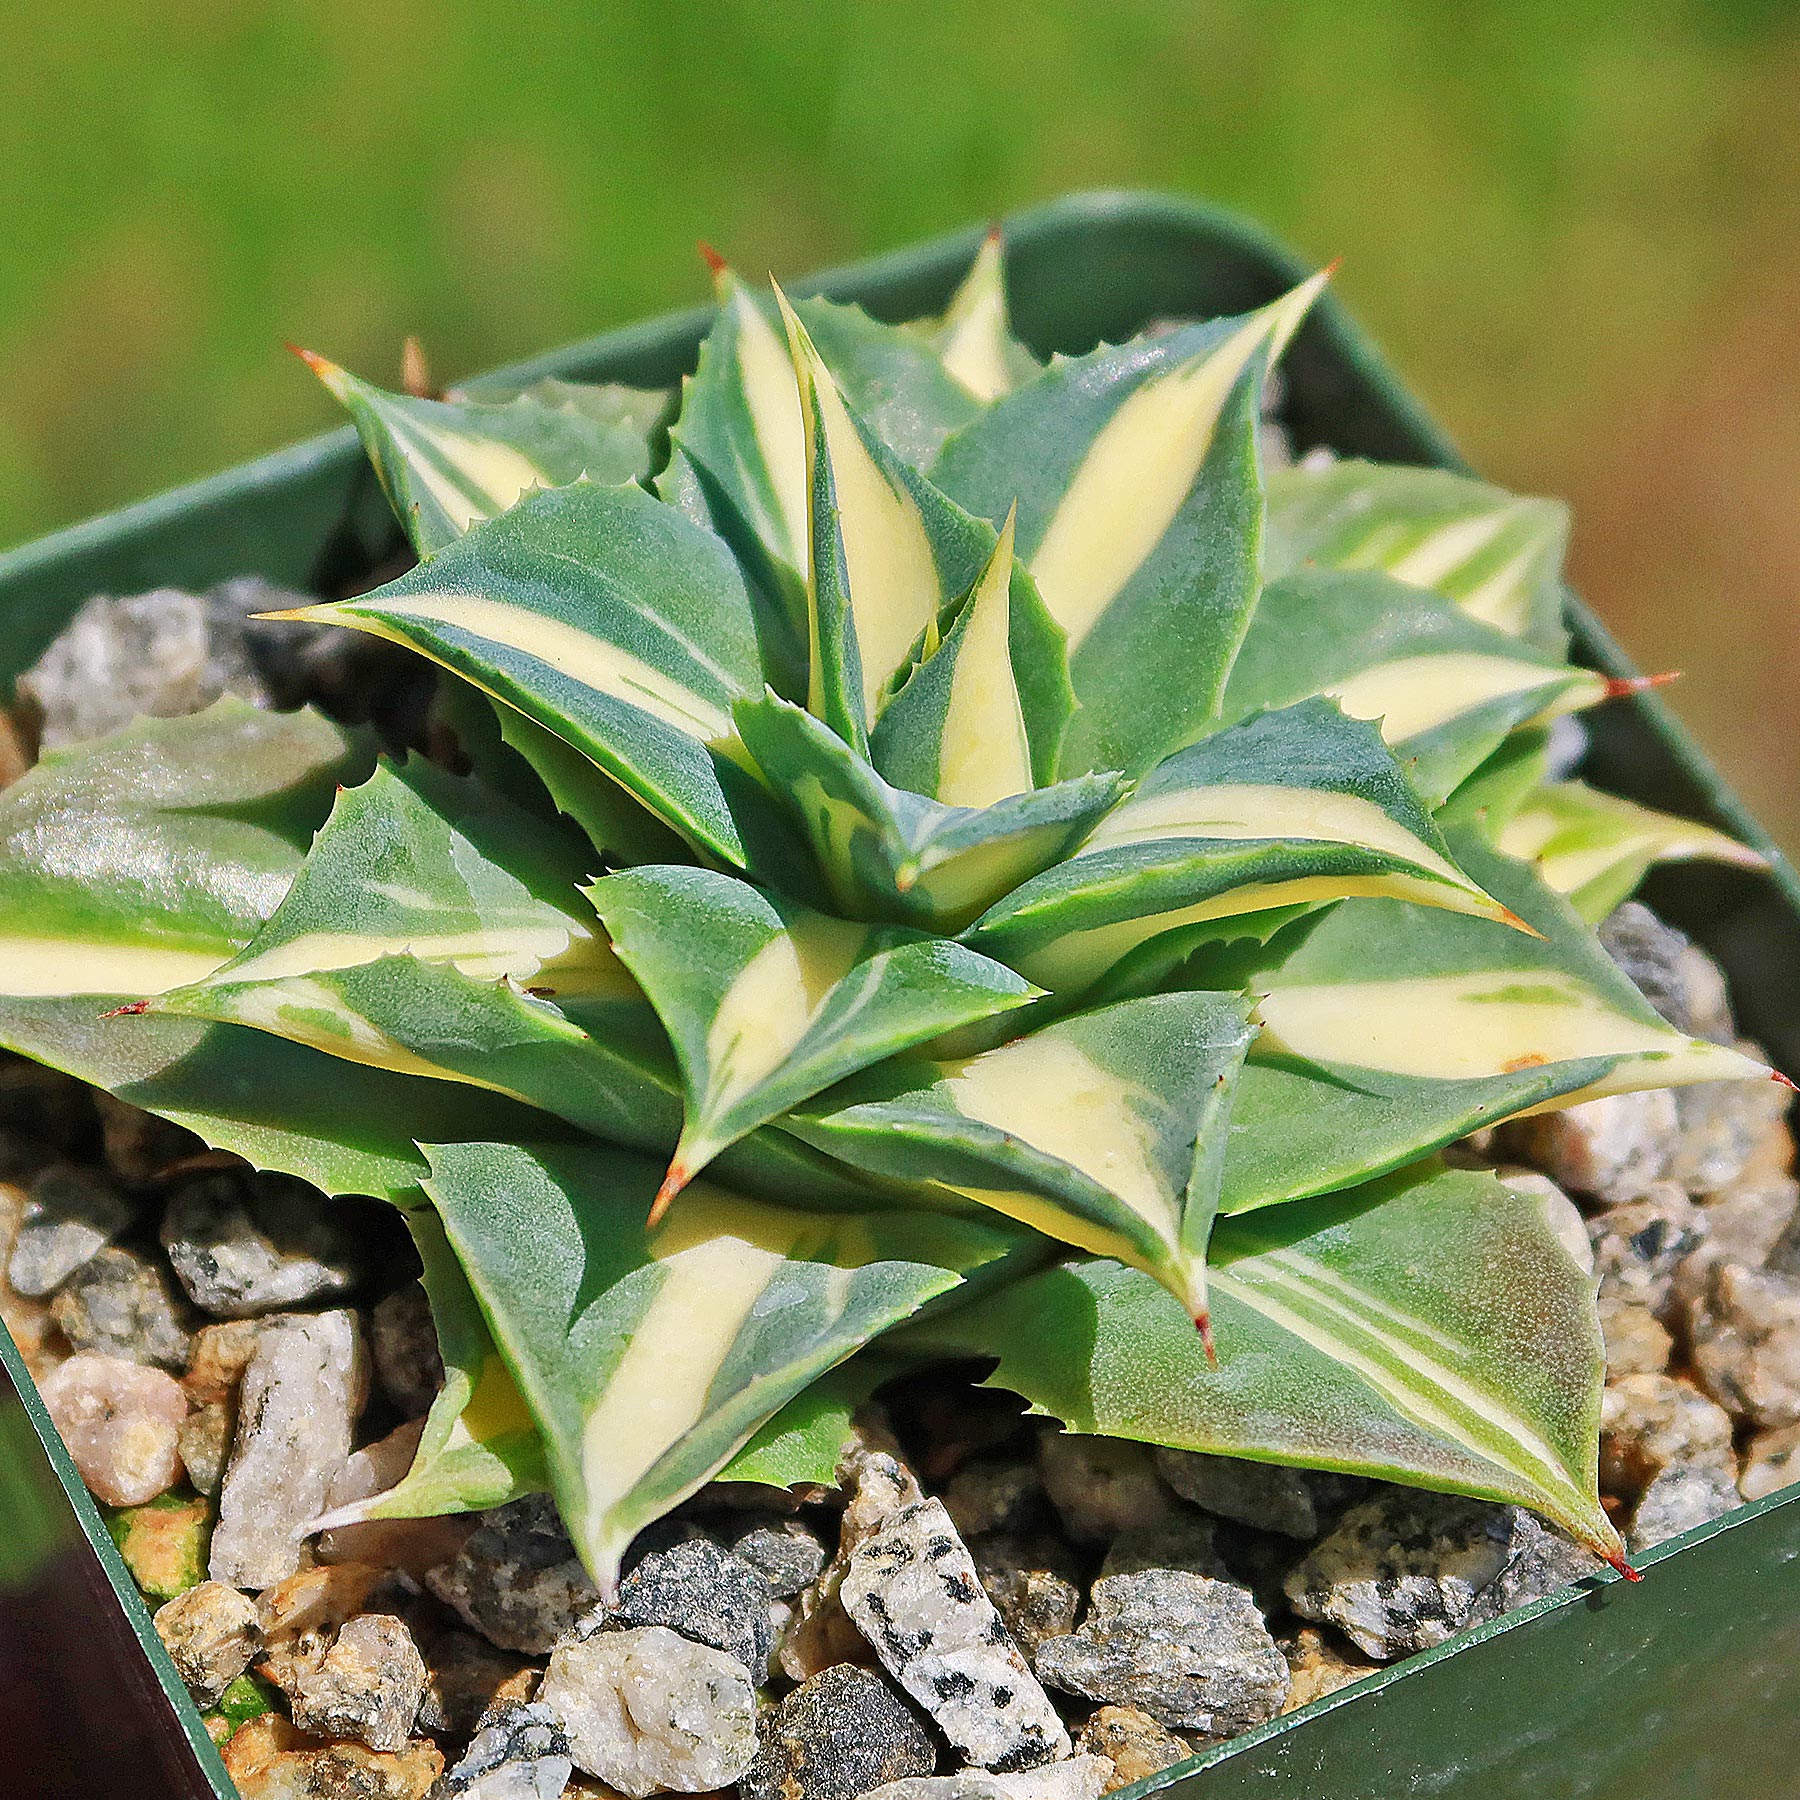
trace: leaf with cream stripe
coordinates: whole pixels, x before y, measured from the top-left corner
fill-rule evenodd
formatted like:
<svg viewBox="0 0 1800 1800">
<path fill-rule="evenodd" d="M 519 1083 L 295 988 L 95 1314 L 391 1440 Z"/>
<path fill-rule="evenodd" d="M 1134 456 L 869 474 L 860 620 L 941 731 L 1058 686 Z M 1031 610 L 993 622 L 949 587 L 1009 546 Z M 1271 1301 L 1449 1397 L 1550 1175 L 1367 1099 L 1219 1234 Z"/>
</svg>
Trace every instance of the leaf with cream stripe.
<svg viewBox="0 0 1800 1800">
<path fill-rule="evenodd" d="M 662 1171 L 651 1161 L 597 1148 L 491 1145 L 428 1147 L 433 1172 L 427 1185 L 513 1375 L 545 1436 L 553 1485 L 577 1549 L 605 1593 L 615 1591 L 620 1558 L 638 1531 L 709 1480 L 787 1400 L 872 1339 L 958 1285 L 965 1272 L 1002 1263 L 1019 1241 L 1003 1231 L 965 1220 L 902 1214 L 814 1214 L 760 1205 L 701 1180 L 653 1234 L 642 1224 Z"/>
<path fill-rule="evenodd" d="M 1227 723 L 1317 694 L 1333 698 L 1354 717 L 1381 721 L 1383 735 L 1429 803 L 1440 804 L 1516 727 L 1599 703 L 1611 691 L 1607 680 L 1473 618 L 1445 600 L 1378 573 L 1302 569 L 1266 586 L 1227 683 L 1220 717 Z"/>
<path fill-rule="evenodd" d="M 1292 925 L 1265 945 L 1202 953 L 1192 971 L 1198 984 L 1240 984 L 1258 996 L 1263 1029 L 1239 1085 L 1220 1205 L 1231 1212 L 1324 1192 L 1380 1173 L 1501 1119 L 1613 1093 L 1768 1073 L 1735 1050 L 1683 1036 L 1651 1009 L 1563 901 L 1522 866 L 1493 852 L 1475 829 L 1461 825 L 1447 835 L 1458 862 L 1541 933 L 1535 937 L 1475 919 L 1392 901 L 1350 903 Z"/>
<path fill-rule="evenodd" d="M 1555 501 L 1520 497 L 1445 470 L 1347 460 L 1316 468 L 1302 466 L 1275 471 L 1268 480 L 1267 571 L 1272 579 L 1303 567 L 1376 570 L 1452 600 L 1471 617 L 1559 654 L 1564 648 L 1562 565 L 1568 533 L 1568 508 Z"/>
<path fill-rule="evenodd" d="M 976 399 L 991 403 L 1039 374 L 1041 365 L 1011 332 L 1006 293 L 1001 232 L 996 228 L 987 232 L 966 274 L 939 320 L 932 323 L 927 334 L 942 359 L 943 365 Z"/>
<path fill-rule="evenodd" d="M 498 516 L 534 488 L 561 487 L 582 479 L 609 485 L 641 479 L 650 473 L 654 437 L 671 404 L 667 392 L 557 381 L 543 381 L 506 398 L 429 399 L 382 390 L 309 351 L 300 354 L 351 416 L 390 502 L 422 557 L 429 557 L 479 522 Z"/>
<path fill-rule="evenodd" d="M 803 710 L 769 693 L 761 701 L 740 702 L 733 714 L 743 743 L 809 843 L 835 905 L 850 916 L 881 918 L 954 933 L 998 898 L 1066 853 L 1119 796 L 1123 785 L 1115 775 L 1090 775 L 1022 793 L 978 809 L 945 805 L 890 785 L 831 730 Z"/>
<path fill-rule="evenodd" d="M 1603 1356 L 1590 1278 L 1573 1262 L 1533 1200 L 1484 1173 L 1448 1172 L 1428 1163 L 1363 1188 L 1245 1219 L 1221 1219 L 1213 1239 L 1212 1288 L 1219 1366 L 1210 1368 L 1180 1306 L 1137 1270 L 1091 1260 L 1046 1271 L 911 1327 L 894 1341 L 912 1351 L 996 1359 L 989 1385 L 1007 1388 L 1072 1429 L 1264 1462 L 1335 1470 L 1533 1508 L 1615 1563 L 1623 1551 L 1596 1495 L 1597 1437 Z"/>
<path fill-rule="evenodd" d="M 750 1131 L 862 1068 L 953 1031 L 1027 1005 L 1039 992 L 1009 970 L 953 942 L 904 929 L 866 925 L 813 912 L 722 873 L 688 868 L 644 868 L 607 877 L 587 890 L 625 966 L 637 977 L 669 1032 L 686 1081 L 686 1122 L 658 1202 L 659 1210 L 721 1150 Z"/>
<path fill-rule="evenodd" d="M 743 865 L 773 824 L 765 796 L 732 760 L 732 701 L 763 686 L 754 615 L 744 581 L 722 543 L 637 487 L 579 485 L 530 494 L 507 513 L 471 531 L 398 581 L 352 600 L 300 609 L 293 616 L 333 623 L 408 645 L 531 718 L 587 756 L 698 848 Z"/>
<path fill-rule="evenodd" d="M 373 761 L 373 745 L 310 713 L 271 714 L 228 698 L 192 718 L 138 721 L 103 740 L 48 757 L 0 796 L 0 995 L 124 994 L 130 998 L 189 981 L 211 970 L 252 937 L 278 903 L 341 782 L 359 779 Z"/>
<path fill-rule="evenodd" d="M 1491 919 L 1508 919 L 1508 911 L 1454 864 L 1435 826 L 1373 724 L 1345 717 L 1333 702 L 1314 700 L 1250 718 L 1164 760 L 1130 796 L 1098 823 L 1072 856 L 1034 877 L 991 907 L 966 934 L 968 942 L 1054 992 L 1080 993 L 1130 956 L 1163 953 L 1162 936 L 1261 911 L 1355 896 L 1397 896 Z"/>
<path fill-rule="evenodd" d="M 1252 1035 L 1250 1003 L 1232 994 L 1180 993 L 1133 999 L 1050 1024 L 994 1049 L 945 1061 L 903 1060 L 871 1070 L 796 1110 L 786 1129 L 847 1163 L 893 1178 L 930 1182 L 1079 1248 L 1128 1261 L 1161 1281 L 1206 1326 L 1206 1257 L 1233 1083 Z"/>
<path fill-rule="evenodd" d="M 1250 316 L 1191 326 L 1056 363 L 950 438 L 932 470 L 932 480 L 960 505 L 997 523 L 1017 504 L 1018 548 L 1051 615 L 1068 635 L 1071 676 L 1079 706 L 1062 749 L 1062 773 L 1115 768 L 1135 775 L 1193 736 L 1214 710 L 1257 594 L 1261 501 L 1255 438 L 1258 392 L 1264 372 L 1297 327 L 1321 283 L 1317 277 L 1272 306 Z"/>
<path fill-rule="evenodd" d="M 1598 922 L 1635 891 L 1650 868 L 1663 863 L 1705 860 L 1751 870 L 1766 869 L 1767 858 L 1718 830 L 1605 793 L 1576 780 L 1545 784 L 1525 799 L 1500 828 L 1496 841 L 1502 852 L 1532 864 L 1541 879 L 1566 897 L 1583 918 Z"/>
<path fill-rule="evenodd" d="M 955 505 L 891 450 L 850 406 L 794 309 L 780 295 L 805 425 L 810 564 L 806 584 L 810 710 L 861 754 L 889 693 L 945 624 L 947 614 L 972 590 L 996 557 L 995 528 Z M 1038 660 L 1047 664 L 1052 682 L 1062 677 L 1062 636 L 1023 581 L 1006 636 L 1024 655 L 1028 685 Z M 1041 727 L 1053 739 L 1060 736 L 1069 705 L 1065 691 L 1059 713 Z M 1010 582 L 1011 556 L 998 566 Z"/>
</svg>

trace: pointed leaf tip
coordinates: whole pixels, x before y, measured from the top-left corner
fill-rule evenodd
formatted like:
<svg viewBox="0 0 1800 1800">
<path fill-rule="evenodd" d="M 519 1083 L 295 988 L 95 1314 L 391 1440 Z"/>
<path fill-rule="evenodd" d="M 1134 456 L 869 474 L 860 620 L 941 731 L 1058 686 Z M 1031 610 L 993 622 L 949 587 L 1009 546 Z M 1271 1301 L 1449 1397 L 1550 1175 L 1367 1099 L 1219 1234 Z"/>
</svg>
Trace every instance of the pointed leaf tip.
<svg viewBox="0 0 1800 1800">
<path fill-rule="evenodd" d="M 718 281 L 729 275 L 729 266 L 725 257 L 707 240 L 699 239 L 696 243 L 696 248 L 714 280 Z"/>
<path fill-rule="evenodd" d="M 1629 1561 L 1622 1546 L 1599 1548 L 1598 1553 L 1606 1563 L 1610 1566 L 1625 1580 L 1630 1583 L 1640 1583 L 1643 1579 L 1642 1572 L 1634 1568 Z"/>
<path fill-rule="evenodd" d="M 1609 678 L 1603 683 L 1603 698 L 1610 699 L 1622 697 L 1667 686 L 1681 679 L 1681 671 L 1673 670 L 1638 676 Z"/>
<path fill-rule="evenodd" d="M 670 1165 L 654 1198 L 646 1220 L 646 1229 L 652 1230 L 660 1223 L 675 1199 L 688 1184 L 692 1177 L 692 1171 L 678 1158 Z"/>
<path fill-rule="evenodd" d="M 290 340 L 283 340 L 285 348 L 305 364 L 336 398 L 343 399 L 348 379 L 347 371 L 329 359 Z"/>
<path fill-rule="evenodd" d="M 1195 1317 L 1194 1321 L 1209 1368 L 1216 1372 L 1220 1366 L 1210 1314 L 1204 1311 Z"/>
<path fill-rule="evenodd" d="M 1771 1080 L 1792 1092 L 1800 1092 L 1800 1084 L 1797 1084 L 1785 1074 L 1779 1070 L 1771 1069 L 1770 1075 Z"/>
</svg>

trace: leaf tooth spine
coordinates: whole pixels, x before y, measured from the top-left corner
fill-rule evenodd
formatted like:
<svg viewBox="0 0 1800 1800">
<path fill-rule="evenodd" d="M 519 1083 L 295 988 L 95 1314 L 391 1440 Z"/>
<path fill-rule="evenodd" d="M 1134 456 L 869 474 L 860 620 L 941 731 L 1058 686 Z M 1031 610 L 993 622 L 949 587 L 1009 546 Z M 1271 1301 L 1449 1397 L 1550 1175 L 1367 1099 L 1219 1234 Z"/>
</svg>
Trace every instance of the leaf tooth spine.
<svg viewBox="0 0 1800 1800">
<path fill-rule="evenodd" d="M 1670 670 L 1646 675 L 1606 678 L 1603 684 L 1603 697 L 1607 699 L 1619 698 L 1667 686 L 1681 679 L 1682 671 Z"/>
<path fill-rule="evenodd" d="M 676 1198 L 690 1182 L 694 1171 L 688 1167 L 682 1157 L 677 1156 L 668 1169 L 654 1198 L 646 1220 L 646 1230 L 653 1230 L 658 1226 Z"/>
</svg>

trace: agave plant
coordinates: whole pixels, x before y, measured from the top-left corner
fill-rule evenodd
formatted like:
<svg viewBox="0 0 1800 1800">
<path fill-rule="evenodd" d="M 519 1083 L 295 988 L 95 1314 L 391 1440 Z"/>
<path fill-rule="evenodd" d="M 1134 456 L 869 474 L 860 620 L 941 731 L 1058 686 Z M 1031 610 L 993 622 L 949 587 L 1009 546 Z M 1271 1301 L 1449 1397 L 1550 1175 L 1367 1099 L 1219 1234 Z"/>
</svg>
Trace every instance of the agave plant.
<svg viewBox="0 0 1800 1800">
<path fill-rule="evenodd" d="M 1602 1355 L 1590 1288 L 1534 1197 L 1433 1153 L 1495 1121 L 1634 1089 L 1767 1074 L 1738 1052 L 1672 1030 L 1612 966 L 1589 927 L 1659 855 L 1748 855 L 1718 836 L 1547 776 L 1549 723 L 1619 689 L 1568 660 L 1559 602 L 1563 513 L 1450 474 L 1353 462 L 1262 472 L 1261 391 L 1323 278 L 1245 316 L 1185 325 L 1040 365 L 1008 331 L 998 243 L 989 241 L 944 317 L 892 327 L 844 304 L 759 293 L 720 267 L 717 318 L 679 397 L 567 383 L 429 399 L 385 392 L 309 358 L 352 415 L 419 560 L 378 590 L 288 615 L 393 640 L 443 669 L 438 760 L 392 760 L 323 718 L 224 705 L 48 759 L 4 801 L 0 887 L 4 1039 L 263 1165 L 407 1209 L 449 1369 L 409 1477 L 336 1520 L 472 1509 L 548 1487 L 603 1588 L 635 1533 L 711 1479 L 827 1480 L 859 1400 L 909 1362 L 965 1358 L 1072 1430 L 1368 1475 L 1532 1506 L 1623 1566 L 1594 1487 Z"/>
</svg>

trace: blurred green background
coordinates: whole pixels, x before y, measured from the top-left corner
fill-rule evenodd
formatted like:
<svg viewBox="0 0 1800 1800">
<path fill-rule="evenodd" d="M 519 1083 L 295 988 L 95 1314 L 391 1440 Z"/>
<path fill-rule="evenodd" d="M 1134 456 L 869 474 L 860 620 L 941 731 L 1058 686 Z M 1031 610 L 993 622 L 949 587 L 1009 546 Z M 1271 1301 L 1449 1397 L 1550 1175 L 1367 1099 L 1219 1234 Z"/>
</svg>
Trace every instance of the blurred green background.
<svg viewBox="0 0 1800 1800">
<path fill-rule="evenodd" d="M 395 375 L 401 334 L 421 333 L 440 376 L 456 376 L 704 294 L 694 238 L 710 237 L 748 269 L 795 273 L 1081 186 L 1178 187 L 1252 212 L 1314 257 L 1344 256 L 1340 289 L 1480 467 L 1504 483 L 1567 496 L 1576 507 L 1574 578 L 1643 664 L 1688 671 L 1673 699 L 1789 843 L 1800 842 L 1800 744 L 1791 695 L 1800 619 L 1800 10 L 1784 0 L 1285 0 L 1035 0 L 1029 7 L 962 0 L 693 0 L 659 5 L 478 0 L 0 0 L 0 542 L 12 542 L 249 455 L 331 422 L 328 399 L 278 346 L 293 336 L 379 379 Z"/>
</svg>

